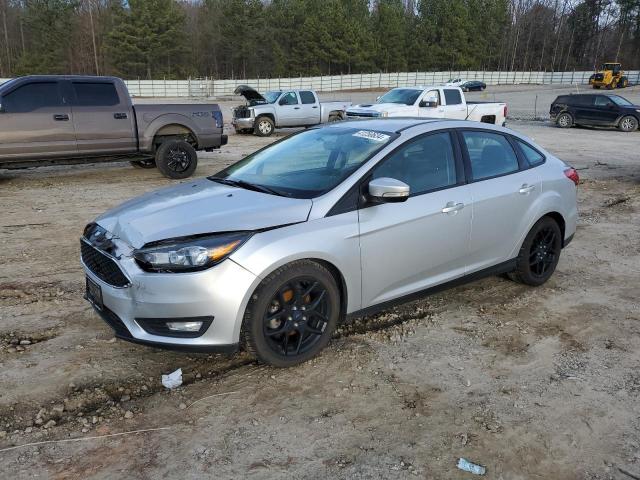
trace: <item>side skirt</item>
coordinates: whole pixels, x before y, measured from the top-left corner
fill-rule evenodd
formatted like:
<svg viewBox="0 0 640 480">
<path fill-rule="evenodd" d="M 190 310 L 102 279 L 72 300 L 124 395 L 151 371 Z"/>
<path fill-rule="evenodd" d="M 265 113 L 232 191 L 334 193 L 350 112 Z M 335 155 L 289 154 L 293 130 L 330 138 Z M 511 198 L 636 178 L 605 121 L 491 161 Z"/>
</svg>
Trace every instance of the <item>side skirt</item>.
<svg viewBox="0 0 640 480">
<path fill-rule="evenodd" d="M 458 286 L 462 285 L 490 276 L 498 275 L 510 272 L 516 269 L 517 259 L 513 259 L 496 265 L 464 276 L 435 286 L 375 305 L 347 314 L 348 319 L 371 315 L 398 305 L 406 303 Z"/>
</svg>

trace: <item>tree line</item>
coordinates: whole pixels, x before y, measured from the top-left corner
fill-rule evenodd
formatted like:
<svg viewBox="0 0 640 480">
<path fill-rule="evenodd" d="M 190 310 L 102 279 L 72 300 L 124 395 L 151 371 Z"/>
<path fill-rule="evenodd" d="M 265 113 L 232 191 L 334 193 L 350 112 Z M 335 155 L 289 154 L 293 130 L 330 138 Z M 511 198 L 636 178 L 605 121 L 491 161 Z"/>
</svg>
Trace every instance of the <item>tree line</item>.
<svg viewBox="0 0 640 480">
<path fill-rule="evenodd" d="M 605 61 L 621 61 L 626 69 L 640 69 L 640 0 L 189 0 L 0 0 L 0 78 L 28 74 L 86 74 L 117 75 L 126 78 L 184 78 L 188 77 L 251 78 L 404 71 L 463 70 L 588 70 Z"/>
</svg>

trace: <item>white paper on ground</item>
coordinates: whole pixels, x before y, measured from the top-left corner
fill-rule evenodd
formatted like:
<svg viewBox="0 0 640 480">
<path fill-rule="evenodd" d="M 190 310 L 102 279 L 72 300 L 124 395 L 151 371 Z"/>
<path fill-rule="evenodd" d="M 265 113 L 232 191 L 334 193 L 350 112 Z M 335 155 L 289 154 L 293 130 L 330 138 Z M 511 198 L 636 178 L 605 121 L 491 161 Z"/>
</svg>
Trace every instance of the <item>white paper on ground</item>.
<svg viewBox="0 0 640 480">
<path fill-rule="evenodd" d="M 181 367 L 175 371 L 167 375 L 162 375 L 162 385 L 167 388 L 170 389 L 176 388 L 182 384 L 182 372 Z"/>
</svg>

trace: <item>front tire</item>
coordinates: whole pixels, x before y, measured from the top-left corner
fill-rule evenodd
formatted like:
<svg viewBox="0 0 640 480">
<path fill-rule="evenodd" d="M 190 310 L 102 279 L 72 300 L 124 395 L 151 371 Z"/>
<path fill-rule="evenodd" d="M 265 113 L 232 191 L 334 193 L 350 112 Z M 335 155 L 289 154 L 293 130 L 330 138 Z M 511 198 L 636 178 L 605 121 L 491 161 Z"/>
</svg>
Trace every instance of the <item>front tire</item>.
<svg viewBox="0 0 640 480">
<path fill-rule="evenodd" d="M 254 133 L 258 136 L 263 137 L 267 137 L 273 134 L 275 129 L 275 125 L 272 119 L 266 116 L 262 116 L 257 118 L 255 122 Z"/>
<path fill-rule="evenodd" d="M 564 112 L 557 116 L 556 122 L 557 126 L 561 128 L 569 128 L 573 126 L 574 121 L 572 115 L 566 112 Z"/>
<path fill-rule="evenodd" d="M 197 165 L 197 153 L 193 146 L 184 140 L 166 140 L 157 148 L 155 159 L 158 170 L 165 176 L 172 179 L 182 179 L 190 177 L 196 169 Z"/>
<path fill-rule="evenodd" d="M 618 124 L 618 129 L 624 132 L 632 132 L 638 129 L 638 119 L 630 115 L 629 115 L 622 118 Z"/>
<path fill-rule="evenodd" d="M 533 286 L 539 286 L 543 284 L 551 277 L 558 263 L 562 246 L 561 230 L 557 222 L 550 217 L 543 217 L 534 225 L 527 235 L 522 245 L 517 258 L 516 271 L 509 273 L 509 278 L 517 282 Z"/>
<path fill-rule="evenodd" d="M 340 316 L 340 295 L 335 279 L 325 267 L 313 261 L 303 260 L 290 263 L 276 270 L 261 283 L 254 293 L 245 313 L 241 335 L 246 350 L 261 362 L 277 367 L 289 367 L 307 361 L 319 353 L 328 343 Z"/>
</svg>

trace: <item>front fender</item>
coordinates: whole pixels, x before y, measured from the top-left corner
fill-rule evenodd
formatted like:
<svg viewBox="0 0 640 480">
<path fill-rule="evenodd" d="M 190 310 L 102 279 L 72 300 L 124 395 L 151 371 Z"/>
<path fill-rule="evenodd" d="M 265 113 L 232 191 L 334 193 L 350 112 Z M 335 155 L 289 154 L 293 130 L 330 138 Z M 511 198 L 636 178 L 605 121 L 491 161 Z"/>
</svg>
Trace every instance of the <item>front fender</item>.
<svg viewBox="0 0 640 480">
<path fill-rule="evenodd" d="M 346 314 L 361 309 L 361 274 L 357 211 L 341 214 L 309 221 L 254 234 L 240 249 L 232 254 L 229 258 L 262 280 L 279 267 L 297 260 L 316 259 L 329 263 L 339 271 L 344 281 L 347 297 Z M 245 293 L 249 298 L 254 292 Z"/>
</svg>

